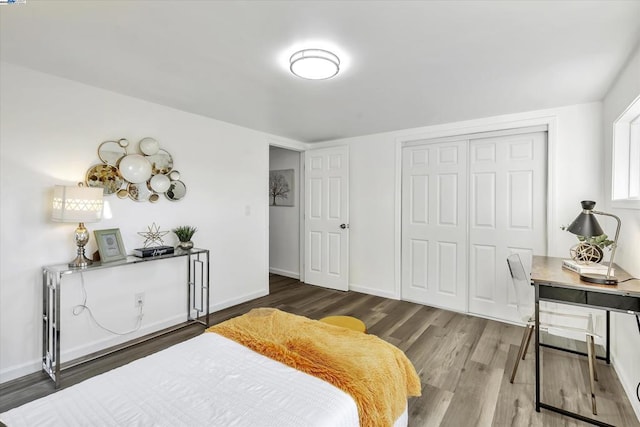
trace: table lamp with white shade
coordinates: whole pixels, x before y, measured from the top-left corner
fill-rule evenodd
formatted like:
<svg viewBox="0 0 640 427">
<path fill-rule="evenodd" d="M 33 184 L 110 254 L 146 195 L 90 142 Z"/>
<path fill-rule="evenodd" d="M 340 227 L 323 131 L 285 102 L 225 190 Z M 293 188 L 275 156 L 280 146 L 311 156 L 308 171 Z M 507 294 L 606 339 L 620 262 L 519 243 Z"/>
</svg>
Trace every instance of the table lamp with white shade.
<svg viewBox="0 0 640 427">
<path fill-rule="evenodd" d="M 85 246 L 88 242 L 90 236 L 88 231 L 83 224 L 101 221 L 103 210 L 103 188 L 97 188 L 87 187 L 80 183 L 77 186 L 54 186 L 52 209 L 52 221 L 61 222 L 79 223 L 74 236 L 77 247 L 77 255 L 75 259 L 69 263 L 69 267 L 74 268 L 85 268 L 93 262 L 85 256 Z"/>
</svg>

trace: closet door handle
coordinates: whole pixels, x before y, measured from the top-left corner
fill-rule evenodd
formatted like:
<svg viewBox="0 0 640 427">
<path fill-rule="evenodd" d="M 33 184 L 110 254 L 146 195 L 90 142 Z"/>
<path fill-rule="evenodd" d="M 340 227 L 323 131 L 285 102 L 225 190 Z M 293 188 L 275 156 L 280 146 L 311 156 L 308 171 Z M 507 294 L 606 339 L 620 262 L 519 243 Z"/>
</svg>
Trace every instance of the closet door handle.
<svg viewBox="0 0 640 427">
<path fill-rule="evenodd" d="M 344 223 L 340 225 L 340 228 L 343 229 L 349 228 L 349 225 L 348 224 L 344 224 Z"/>
</svg>

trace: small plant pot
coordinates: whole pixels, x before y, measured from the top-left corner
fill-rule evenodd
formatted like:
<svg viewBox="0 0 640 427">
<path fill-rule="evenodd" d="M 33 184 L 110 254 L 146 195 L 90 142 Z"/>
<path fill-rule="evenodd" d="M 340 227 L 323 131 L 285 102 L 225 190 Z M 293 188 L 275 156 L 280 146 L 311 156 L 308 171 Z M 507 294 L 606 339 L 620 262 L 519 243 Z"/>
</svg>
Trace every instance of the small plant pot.
<svg viewBox="0 0 640 427">
<path fill-rule="evenodd" d="M 182 242 L 182 241 L 178 243 L 178 248 L 185 250 L 189 250 L 193 248 L 194 247 L 194 243 L 192 241 L 188 241 Z"/>
</svg>

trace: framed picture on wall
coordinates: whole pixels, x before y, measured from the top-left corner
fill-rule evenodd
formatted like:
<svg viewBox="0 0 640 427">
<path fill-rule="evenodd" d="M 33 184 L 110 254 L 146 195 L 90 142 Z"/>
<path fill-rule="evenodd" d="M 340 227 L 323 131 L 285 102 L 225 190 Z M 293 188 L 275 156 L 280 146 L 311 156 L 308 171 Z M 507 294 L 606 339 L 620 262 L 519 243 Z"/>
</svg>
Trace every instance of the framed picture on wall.
<svg viewBox="0 0 640 427">
<path fill-rule="evenodd" d="M 269 206 L 281 206 L 290 207 L 295 206 L 294 202 L 294 169 L 288 169 L 284 170 L 271 170 L 269 176 Z"/>
<path fill-rule="evenodd" d="M 119 229 L 106 229 L 104 230 L 94 230 L 94 235 L 97 243 L 99 255 L 102 262 L 110 262 L 125 259 L 126 257 L 126 253 Z"/>
</svg>

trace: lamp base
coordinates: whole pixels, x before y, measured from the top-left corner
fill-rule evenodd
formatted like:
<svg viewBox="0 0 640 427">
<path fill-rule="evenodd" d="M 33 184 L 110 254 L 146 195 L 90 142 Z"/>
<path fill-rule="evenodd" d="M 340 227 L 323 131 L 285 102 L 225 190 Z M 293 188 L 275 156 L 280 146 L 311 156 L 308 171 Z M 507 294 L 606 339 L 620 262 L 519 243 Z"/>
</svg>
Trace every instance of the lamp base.
<svg viewBox="0 0 640 427">
<path fill-rule="evenodd" d="M 610 285 L 617 285 L 619 281 L 615 276 L 609 276 L 601 274 L 581 274 L 580 277 L 581 280 L 586 282 L 599 284 Z"/>
<path fill-rule="evenodd" d="M 84 247 L 78 247 L 77 255 L 75 259 L 67 265 L 71 268 L 85 268 L 93 263 L 93 261 L 87 258 L 86 258 L 85 254 Z"/>
<path fill-rule="evenodd" d="M 74 237 L 77 247 L 77 255 L 75 259 L 68 264 L 70 268 L 85 268 L 93 262 L 85 256 L 85 246 L 89 240 L 89 232 L 81 221 L 75 231 Z"/>
</svg>

